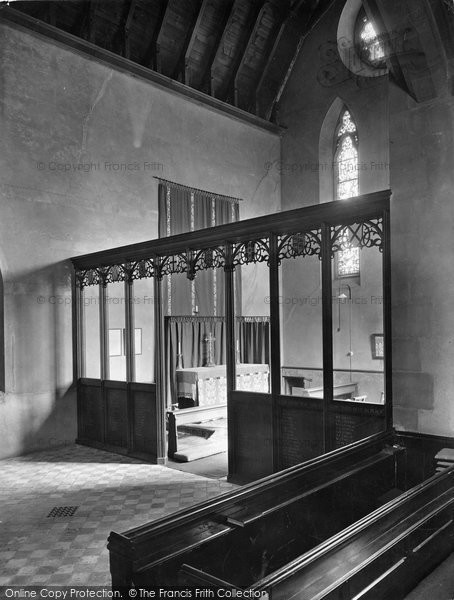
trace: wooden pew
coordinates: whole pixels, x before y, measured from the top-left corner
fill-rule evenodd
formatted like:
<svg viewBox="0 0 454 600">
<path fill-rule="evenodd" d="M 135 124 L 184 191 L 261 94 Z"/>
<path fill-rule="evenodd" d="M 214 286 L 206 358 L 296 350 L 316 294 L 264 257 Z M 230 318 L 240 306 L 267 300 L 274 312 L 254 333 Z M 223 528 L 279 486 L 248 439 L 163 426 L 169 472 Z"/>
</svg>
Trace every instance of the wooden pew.
<svg viewBox="0 0 454 600">
<path fill-rule="evenodd" d="M 387 599 L 398 600 L 404 598 L 413 587 L 454 549 L 454 467 L 405 493 L 350 526 L 278 570 L 248 585 L 249 590 L 266 592 L 271 600 L 383 600 Z M 216 576 L 216 565 L 207 558 L 204 570 L 185 563 L 180 570 L 179 583 L 202 587 L 245 588 Z"/>
<path fill-rule="evenodd" d="M 388 434 L 378 434 L 370 438 L 296 466 L 190 508 L 120 534 L 111 532 L 108 543 L 113 588 L 120 588 L 133 586 L 174 585 L 179 580 L 184 584 L 189 567 L 203 572 L 209 562 L 211 568 L 203 576 L 220 581 L 229 581 L 231 586 L 248 587 L 271 572 L 281 569 L 375 509 L 379 497 L 394 489 L 403 487 L 403 468 L 405 452 L 401 447 L 393 446 L 393 438 Z M 230 569 L 237 572 L 237 580 L 232 582 Z M 240 558 L 238 548 L 242 548 L 247 555 Z M 227 570 L 218 569 L 220 564 L 228 565 Z"/>
</svg>

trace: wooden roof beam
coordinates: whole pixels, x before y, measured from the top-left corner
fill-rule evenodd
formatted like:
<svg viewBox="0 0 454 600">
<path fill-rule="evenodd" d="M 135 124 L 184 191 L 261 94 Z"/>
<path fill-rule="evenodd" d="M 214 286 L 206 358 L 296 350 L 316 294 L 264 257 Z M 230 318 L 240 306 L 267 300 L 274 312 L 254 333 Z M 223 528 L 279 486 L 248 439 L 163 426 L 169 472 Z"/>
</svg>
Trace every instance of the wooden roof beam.
<svg viewBox="0 0 454 600">
<path fill-rule="evenodd" d="M 256 92 L 256 113 L 269 121 L 276 103 L 282 92 L 282 88 L 287 79 L 287 74 L 293 65 L 302 40 L 309 30 L 311 19 L 320 3 L 320 0 L 294 0 L 291 5 L 288 16 L 282 24 L 257 87 Z"/>
<path fill-rule="evenodd" d="M 84 39 L 88 39 L 88 33 L 90 25 L 89 23 L 90 19 L 91 11 L 91 2 L 89 1 L 84 4 L 79 17 L 70 32 L 71 34 Z"/>
<path fill-rule="evenodd" d="M 190 40 L 185 56 L 185 84 L 199 89 L 206 83 L 210 68 L 215 56 L 219 41 L 225 28 L 227 21 L 232 9 L 233 0 L 203 0 L 199 15 Z M 208 25 L 207 11 L 213 7 L 218 15 L 221 25 L 217 31 L 213 24 L 207 39 L 217 34 L 217 38 L 212 44 L 208 43 L 205 48 L 205 53 L 208 55 L 197 76 L 193 71 L 194 62 L 191 55 L 197 40 L 198 34 L 202 25 L 206 29 Z"/>
<path fill-rule="evenodd" d="M 242 103 L 240 96 L 242 86 L 240 81 L 242 72 L 246 66 L 248 54 L 253 51 L 258 33 L 263 21 L 265 20 L 266 15 L 270 13 L 270 11 L 282 10 L 282 4 L 280 5 L 274 0 L 267 0 L 262 7 L 258 15 L 244 52 L 240 63 L 234 77 L 234 102 L 237 107 L 241 105 Z M 254 95 L 255 90 L 253 90 L 251 95 Z M 250 106 L 245 109 L 249 110 Z"/>
<path fill-rule="evenodd" d="M 263 0 L 235 0 L 231 10 L 222 35 L 212 61 L 209 68 L 210 86 L 210 94 L 225 101 L 228 97 L 233 84 L 234 76 L 238 69 L 240 64 L 249 39 L 250 33 L 257 19 L 260 5 Z M 239 22 L 242 30 L 247 32 L 241 36 L 238 36 L 238 46 L 235 58 L 233 60 L 226 79 L 221 86 L 216 87 L 215 83 L 216 75 L 216 68 L 221 55 L 224 53 L 224 49 L 232 35 L 232 31 Z M 245 5 L 247 4 L 246 15 L 244 9 Z"/>
<path fill-rule="evenodd" d="M 197 90 L 184 85 L 152 70 L 136 62 L 130 61 L 119 55 L 79 37 L 75 36 L 64 30 L 52 26 L 23 12 L 5 6 L 1 11 L 2 20 L 10 26 L 19 29 L 27 29 L 35 35 L 42 36 L 62 45 L 83 56 L 93 59 L 102 64 L 157 86 L 173 94 L 219 114 L 229 117 L 249 126 L 278 135 L 282 135 L 284 129 L 221 101 Z"/>
<path fill-rule="evenodd" d="M 249 48 L 253 45 L 256 35 L 264 14 L 269 4 L 267 0 L 261 8 L 256 18 L 254 26 L 252 30 L 240 61 L 233 77 L 234 87 L 234 96 L 233 94 L 234 105 L 238 107 L 239 105 L 239 79 L 242 68 L 245 63 L 246 58 Z"/>
<path fill-rule="evenodd" d="M 136 4 L 136 0 L 123 0 L 122 13 L 115 32 L 112 37 L 111 44 L 112 50 L 124 57 L 129 58 L 129 41 L 128 43 L 129 30 Z"/>
<path fill-rule="evenodd" d="M 190 85 L 190 71 L 188 62 L 191 51 L 195 42 L 196 37 L 202 23 L 204 14 L 211 0 L 203 0 L 202 4 L 199 11 L 196 21 L 194 25 L 185 50 L 184 55 L 184 80 L 183 80 L 186 85 Z"/>
<path fill-rule="evenodd" d="M 48 5 L 48 21 L 50 25 L 55 26 L 56 26 L 56 3 L 54 2 L 49 2 Z"/>
<path fill-rule="evenodd" d="M 187 53 L 195 32 L 196 32 L 200 25 L 202 17 L 203 12 L 203 8 L 209 0 L 203 0 L 199 8 L 196 19 L 194 21 L 190 26 L 187 33 L 184 44 L 175 68 L 172 78 L 173 78 L 179 81 L 181 76 L 183 83 L 187 84 L 186 78 L 187 80 L 186 65 L 186 55 Z"/>
<path fill-rule="evenodd" d="M 88 12 L 87 29 L 87 33 L 86 38 L 90 43 L 95 43 L 96 34 L 95 29 L 95 23 L 97 10 L 97 6 L 98 0 L 89 0 Z"/>
<path fill-rule="evenodd" d="M 124 22 L 124 54 L 125 58 L 130 58 L 130 42 L 129 37 L 131 24 L 133 19 L 134 12 L 137 4 L 137 0 L 131 0 L 129 5 L 129 9 L 127 12 L 126 18 Z"/>
<path fill-rule="evenodd" d="M 168 0 L 161 0 L 159 15 L 146 51 L 141 63 L 156 71 L 161 72 L 159 57 L 159 50 L 157 41 L 162 28 L 166 12 L 168 8 L 169 4 Z"/>
<path fill-rule="evenodd" d="M 272 106 L 272 112 L 274 112 L 279 102 L 286 85 L 289 79 L 297 58 L 307 36 L 323 17 L 335 2 L 337 0 L 309 0 L 311 15 L 305 29 L 304 33 L 300 38 L 294 55 L 281 82 L 281 84 Z M 302 4 L 306 0 L 300 0 L 295 10 L 299 10 Z"/>
<path fill-rule="evenodd" d="M 158 59 L 160 62 L 159 69 L 164 75 L 177 81 L 181 81 L 181 76 L 184 70 L 184 58 L 191 35 L 199 13 L 202 0 L 168 0 L 168 4 L 157 40 Z"/>
</svg>

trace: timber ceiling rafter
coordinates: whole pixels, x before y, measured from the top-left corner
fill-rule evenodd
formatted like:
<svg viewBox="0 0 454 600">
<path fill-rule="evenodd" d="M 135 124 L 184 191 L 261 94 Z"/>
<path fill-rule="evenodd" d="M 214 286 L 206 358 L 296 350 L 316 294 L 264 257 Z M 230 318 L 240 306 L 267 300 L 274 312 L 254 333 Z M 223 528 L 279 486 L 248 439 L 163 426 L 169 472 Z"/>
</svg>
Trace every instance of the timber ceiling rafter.
<svg viewBox="0 0 454 600">
<path fill-rule="evenodd" d="M 235 76 L 234 85 L 234 101 L 236 106 L 250 112 L 255 112 L 255 93 L 262 73 L 265 68 L 280 26 L 290 9 L 290 4 L 287 0 L 283 0 L 280 4 L 273 0 L 267 0 L 263 5 L 258 16 L 241 61 Z"/>
<path fill-rule="evenodd" d="M 232 7 L 233 0 L 203 0 L 203 3 L 186 52 L 185 59 L 185 84 L 209 93 L 210 89 L 209 81 L 207 83 L 207 74 L 217 48 L 218 42 L 225 28 L 226 22 Z"/>
<path fill-rule="evenodd" d="M 87 41 L 144 67 L 266 120 L 276 123 L 278 102 L 305 38 L 321 17 L 333 4 L 335 0 L 79 0 L 23 1 L 14 2 L 14 9 Z M 418 102 L 435 98 L 447 79 L 450 90 L 454 94 L 454 0 L 363 0 L 363 4 L 377 31 L 390 46 L 387 62 L 392 78 Z"/>
<path fill-rule="evenodd" d="M 62 0 L 46 1 L 14 1 L 14 9 L 53 26 L 215 98 L 271 121 L 274 115 L 273 111 L 289 69 L 301 43 L 301 39 L 308 31 L 314 15 L 321 6 L 334 0 Z"/>
<path fill-rule="evenodd" d="M 168 0 L 166 10 L 158 37 L 157 42 L 159 72 L 178 81 L 183 81 L 184 67 L 184 57 L 197 20 L 201 5 L 201 0 L 187 0 L 185 3 L 180 0 Z"/>
<path fill-rule="evenodd" d="M 150 68 L 156 71 L 160 71 L 158 56 L 158 38 L 166 12 L 167 4 L 166 0 L 137 0 L 133 16 L 130 23 L 129 32 L 129 38 L 130 60 L 142 65 Z"/>
<path fill-rule="evenodd" d="M 233 103 L 233 79 L 238 68 L 262 4 L 262 0 L 235 0 L 220 40 L 210 68 L 211 88 L 211 94 L 216 98 Z"/>
</svg>

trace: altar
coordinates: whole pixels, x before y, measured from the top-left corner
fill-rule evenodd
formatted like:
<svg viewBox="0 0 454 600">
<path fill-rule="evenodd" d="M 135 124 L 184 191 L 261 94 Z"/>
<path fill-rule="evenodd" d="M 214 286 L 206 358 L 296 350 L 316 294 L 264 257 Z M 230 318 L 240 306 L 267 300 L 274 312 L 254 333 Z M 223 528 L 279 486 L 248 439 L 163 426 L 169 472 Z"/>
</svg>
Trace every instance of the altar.
<svg viewBox="0 0 454 600">
<path fill-rule="evenodd" d="M 198 406 L 210 406 L 227 403 L 227 393 L 226 364 L 213 366 L 176 369 L 176 389 L 179 408 L 186 408 Z M 264 393 L 269 393 L 269 366 L 265 364 L 236 364 L 236 390 Z"/>
</svg>

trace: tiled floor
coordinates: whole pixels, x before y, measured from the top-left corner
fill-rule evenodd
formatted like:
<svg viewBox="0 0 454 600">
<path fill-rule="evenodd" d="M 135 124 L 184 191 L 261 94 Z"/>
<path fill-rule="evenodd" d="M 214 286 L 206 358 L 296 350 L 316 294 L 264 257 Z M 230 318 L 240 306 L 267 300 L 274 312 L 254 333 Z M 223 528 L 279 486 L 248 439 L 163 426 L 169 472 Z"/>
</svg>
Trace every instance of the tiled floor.
<svg viewBox="0 0 454 600">
<path fill-rule="evenodd" d="M 57 450 L 36 453 L 22 457 L 0 461 L 0 585 L 30 586 L 35 585 L 110 585 L 108 554 L 106 547 L 107 538 L 111 530 L 120 532 L 234 488 L 224 480 L 211 479 L 80 446 L 73 445 Z M 47 517 L 52 508 L 61 506 L 78 506 L 73 517 Z"/>
<path fill-rule="evenodd" d="M 191 463 L 175 465 L 173 469 L 152 465 L 114 454 L 74 445 L 62 449 L 37 453 L 0 462 L 0 586 L 86 586 L 110 586 L 108 554 L 106 547 L 107 538 L 111 530 L 122 531 L 234 488 L 222 479 L 207 478 L 178 470 L 179 466 L 191 469 Z M 454 599 L 453 555 L 408 596 L 408 600 L 431 598 Z M 73 517 L 47 517 L 53 507 L 78 506 Z M 226 456 L 217 455 L 217 462 L 207 468 L 225 470 Z M 195 461 L 196 470 L 206 468 L 207 462 Z"/>
</svg>

